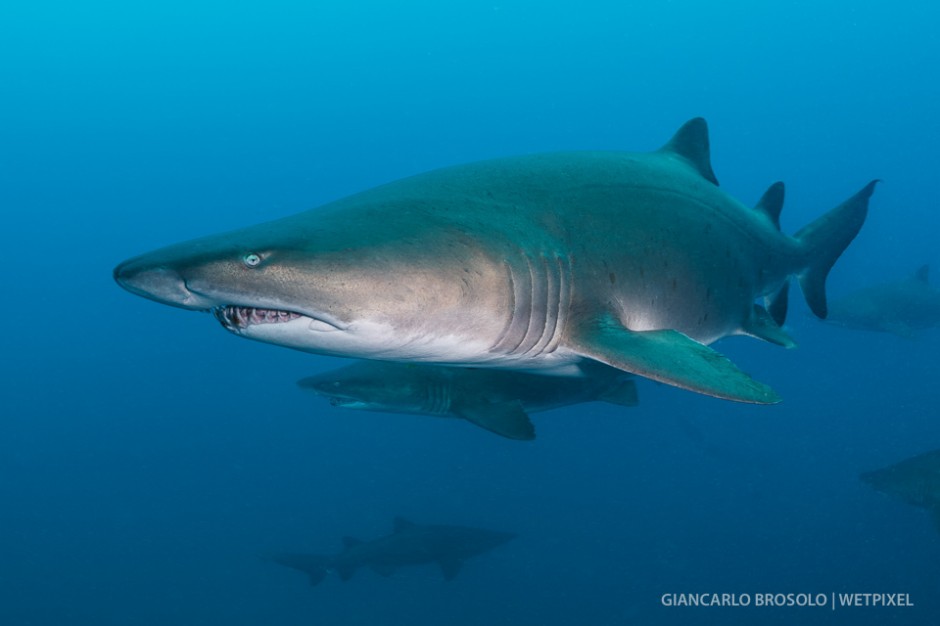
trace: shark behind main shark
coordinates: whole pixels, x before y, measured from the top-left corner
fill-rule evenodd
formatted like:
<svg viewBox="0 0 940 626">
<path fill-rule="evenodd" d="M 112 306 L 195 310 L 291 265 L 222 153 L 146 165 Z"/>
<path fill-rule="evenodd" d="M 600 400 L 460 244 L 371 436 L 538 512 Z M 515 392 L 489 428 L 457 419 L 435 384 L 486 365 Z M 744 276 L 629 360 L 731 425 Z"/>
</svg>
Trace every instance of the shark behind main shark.
<svg viewBox="0 0 940 626">
<path fill-rule="evenodd" d="M 461 526 L 439 525 L 420 525 L 399 517 L 394 520 L 394 529 L 391 534 L 371 541 L 362 541 L 348 537 L 344 538 L 344 550 L 337 555 L 324 555 L 289 553 L 278 554 L 271 557 L 274 562 L 307 573 L 312 585 L 317 585 L 330 573 L 335 572 L 344 581 L 348 581 L 359 567 L 368 567 L 383 576 L 390 576 L 400 567 L 435 563 L 440 566 L 445 580 L 453 580 L 465 560 L 489 551 L 515 538 L 516 534 Z"/>
<path fill-rule="evenodd" d="M 783 331 L 788 280 L 795 276 L 813 313 L 826 317 L 825 280 L 832 266 L 863 225 L 874 182 L 791 237 L 778 228 L 784 186 L 775 183 L 752 209 L 720 190 L 711 167 L 706 123 L 698 117 L 685 124 L 665 146 L 651 153 L 582 152 L 533 155 L 455 166 L 396 181 L 292 217 L 168 247 L 124 262 L 113 271 L 117 282 L 133 293 L 184 309 L 213 312 L 225 328 L 237 335 L 315 353 L 382 360 L 515 369 L 574 376 L 578 363 L 589 360 L 696 392 L 743 402 L 774 403 L 781 399 L 772 389 L 750 377 L 708 345 L 729 335 L 750 335 L 787 347 L 794 343 Z"/>
<path fill-rule="evenodd" d="M 885 468 L 864 473 L 860 475 L 861 480 L 878 491 L 891 495 L 914 506 L 924 508 L 930 513 L 935 526 L 940 532 L 940 450 L 934 450 L 914 457 Z"/>
<path fill-rule="evenodd" d="M 522 440 L 535 439 L 535 428 L 527 414 L 592 401 L 602 401 L 625 406 L 635 406 L 637 402 L 636 386 L 629 374 L 600 364 L 582 366 L 586 375 L 578 377 L 554 377 L 522 372 L 491 369 L 447 367 L 425 364 L 362 361 L 300 380 L 299 385 L 329 399 L 334 406 L 383 412 L 457 417 L 507 438 Z"/>
<path fill-rule="evenodd" d="M 826 319 L 834 324 L 848 328 L 892 333 L 902 337 L 911 338 L 919 331 L 940 326 L 940 291 L 929 284 L 929 266 L 923 265 L 910 278 L 897 282 L 875 285 L 855 291 L 832 303 L 830 316 Z"/>
</svg>

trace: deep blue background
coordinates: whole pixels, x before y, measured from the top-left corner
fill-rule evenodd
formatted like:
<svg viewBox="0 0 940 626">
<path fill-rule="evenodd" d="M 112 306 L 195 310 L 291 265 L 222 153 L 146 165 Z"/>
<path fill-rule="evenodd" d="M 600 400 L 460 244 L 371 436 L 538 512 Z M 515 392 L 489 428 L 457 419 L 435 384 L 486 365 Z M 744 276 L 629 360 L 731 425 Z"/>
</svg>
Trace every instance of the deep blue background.
<svg viewBox="0 0 940 626">
<path fill-rule="evenodd" d="M 830 278 L 830 294 L 905 276 L 922 263 L 939 263 L 936 189 L 940 50 L 937 5 L 924 2 L 585 2 L 246 2 L 36 2 L 0 6 L 0 210 L 3 214 L 0 433 L 0 624 L 389 624 L 866 623 L 931 623 L 940 613 L 940 539 L 924 512 L 872 492 L 856 475 L 939 446 L 937 332 L 914 341 L 831 328 L 813 321 L 795 296 L 789 325 L 801 348 L 790 352 L 746 338 L 724 340 L 717 347 L 786 397 L 779 407 L 742 407 L 641 381 L 641 406 L 634 410 L 594 404 L 538 416 L 535 443 L 509 442 L 453 420 L 343 412 L 297 390 L 294 380 L 341 362 L 234 339 L 208 317 L 158 306 L 123 292 L 110 279 L 116 262 L 160 245 L 287 215 L 378 183 L 439 166 L 511 154 L 570 149 L 653 150 L 689 117 L 703 115 L 711 126 L 714 167 L 724 189 L 750 204 L 776 179 L 789 185 L 783 228 L 791 232 L 875 178 L 882 178 L 868 223 Z M 433 567 L 405 570 L 386 580 L 366 570 L 345 585 L 332 578 L 314 590 L 297 574 L 260 560 L 275 550 L 335 551 L 342 535 L 378 537 L 399 513 L 421 522 L 462 523 L 518 532 L 521 538 L 474 561 L 450 584 Z M 702 592 L 908 592 L 917 609 L 663 609 L 661 593 Z"/>
</svg>

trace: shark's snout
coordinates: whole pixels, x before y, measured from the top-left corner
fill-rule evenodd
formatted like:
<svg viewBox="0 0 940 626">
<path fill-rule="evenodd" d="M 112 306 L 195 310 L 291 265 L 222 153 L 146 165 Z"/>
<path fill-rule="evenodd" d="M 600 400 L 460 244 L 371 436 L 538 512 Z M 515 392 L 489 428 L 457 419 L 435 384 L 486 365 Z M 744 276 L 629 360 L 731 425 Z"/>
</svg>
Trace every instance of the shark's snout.
<svg viewBox="0 0 940 626">
<path fill-rule="evenodd" d="M 151 264 L 142 262 L 138 259 L 131 259 L 120 264 L 114 269 L 113 274 L 115 281 L 121 286 L 132 293 L 162 303 L 189 309 L 199 309 L 208 308 L 208 304 L 188 289 L 182 276 L 175 270 L 166 266 L 155 266 Z"/>
<path fill-rule="evenodd" d="M 877 482 L 876 472 L 865 472 L 861 474 L 860 473 L 859 477 L 861 481 L 867 484 L 874 486 Z"/>
<path fill-rule="evenodd" d="M 341 384 L 338 380 L 331 378 L 327 378 L 320 376 L 312 376 L 297 381 L 298 386 L 316 393 L 327 394 L 340 388 Z"/>
<path fill-rule="evenodd" d="M 862 473 L 859 476 L 861 481 L 877 491 L 882 492 L 891 492 L 891 485 L 890 476 L 881 470 L 875 470 Z"/>
</svg>

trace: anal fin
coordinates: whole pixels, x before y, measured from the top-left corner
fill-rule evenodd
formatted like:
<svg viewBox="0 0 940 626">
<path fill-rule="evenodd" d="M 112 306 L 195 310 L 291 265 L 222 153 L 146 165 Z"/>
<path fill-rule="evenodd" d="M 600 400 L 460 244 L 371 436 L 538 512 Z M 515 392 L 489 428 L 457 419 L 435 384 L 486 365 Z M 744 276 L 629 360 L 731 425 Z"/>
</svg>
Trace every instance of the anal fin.
<svg viewBox="0 0 940 626">
<path fill-rule="evenodd" d="M 585 357 L 605 363 L 613 367 L 685 389 L 720 398 L 742 402 L 768 404 L 779 402 L 781 398 L 771 388 L 755 380 L 735 366 L 727 357 L 675 330 L 663 330 L 636 332 L 625 328 L 609 314 L 584 320 L 569 336 L 568 347 Z"/>
<path fill-rule="evenodd" d="M 789 281 L 785 281 L 777 291 L 773 294 L 764 298 L 764 305 L 771 316 L 778 326 L 783 326 L 786 319 L 788 307 Z"/>
<path fill-rule="evenodd" d="M 780 327 L 767 310 L 758 305 L 754 305 L 751 316 L 746 320 L 743 326 L 743 331 L 749 335 L 787 348 L 792 348 L 796 347 L 796 342 Z"/>
<path fill-rule="evenodd" d="M 445 581 L 449 581 L 454 579 L 458 573 L 461 566 L 461 561 L 456 559 L 441 559 L 439 562 Z"/>
</svg>

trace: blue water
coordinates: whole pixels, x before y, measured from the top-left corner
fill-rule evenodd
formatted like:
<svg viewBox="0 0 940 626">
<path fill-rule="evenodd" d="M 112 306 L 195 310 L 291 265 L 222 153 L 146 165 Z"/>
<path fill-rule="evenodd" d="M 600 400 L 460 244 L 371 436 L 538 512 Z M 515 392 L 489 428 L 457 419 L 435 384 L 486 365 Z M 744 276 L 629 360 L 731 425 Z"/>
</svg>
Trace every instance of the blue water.
<svg viewBox="0 0 940 626">
<path fill-rule="evenodd" d="M 539 439 L 529 444 L 504 440 L 459 421 L 342 411 L 296 389 L 296 380 L 341 362 L 237 339 L 208 317 L 136 299 L 113 284 L 110 271 L 118 261 L 162 245 L 286 215 L 401 176 L 476 159 L 549 150 L 658 148 L 685 119 L 704 115 L 710 124 L 714 168 L 725 190 L 750 204 L 776 179 L 788 183 L 783 228 L 791 233 L 874 178 L 881 178 L 868 222 L 829 278 L 830 294 L 906 276 L 922 263 L 940 264 L 936 192 L 940 49 L 937 4 L 899 2 L 479 2 L 36 2 L 6 3 L 0 10 L 0 204 L 3 216 L 0 430 L 0 625 L 389 624 L 908 624 L 940 621 L 940 538 L 925 512 L 871 491 L 857 475 L 940 446 L 937 331 L 912 340 L 822 326 L 794 293 L 788 329 L 801 345 L 791 352 L 748 338 L 723 339 L 716 347 L 785 396 L 779 407 L 740 406 L 641 381 L 637 409 L 595 404 L 535 416 Z M 446 584 L 435 567 L 405 569 L 387 580 L 369 571 L 309 588 L 303 576 L 261 559 L 273 551 L 336 552 L 344 534 L 370 539 L 387 533 L 395 516 L 518 532 L 519 539 L 467 563 L 457 579 Z M 904 592 L 915 608 L 666 608 L 663 593 Z"/>
</svg>

